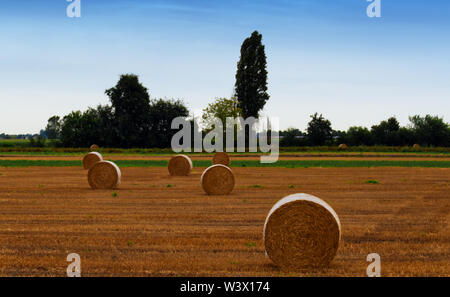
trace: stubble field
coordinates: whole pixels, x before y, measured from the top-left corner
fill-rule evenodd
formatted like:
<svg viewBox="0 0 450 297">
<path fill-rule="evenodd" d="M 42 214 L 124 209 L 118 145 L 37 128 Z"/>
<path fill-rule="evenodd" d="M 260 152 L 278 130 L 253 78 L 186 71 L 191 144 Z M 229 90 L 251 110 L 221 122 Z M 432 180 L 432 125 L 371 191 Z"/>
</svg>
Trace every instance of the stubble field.
<svg viewBox="0 0 450 297">
<path fill-rule="evenodd" d="M 122 184 L 118 190 L 91 190 L 87 182 L 87 172 L 78 167 L 0 167 L 0 276 L 65 276 L 68 263 L 65 258 L 72 252 L 81 255 L 81 271 L 83 276 L 366 276 L 366 258 L 369 253 L 378 253 L 381 257 L 382 276 L 450 276 L 450 168 L 387 167 L 335 168 L 232 168 L 236 178 L 236 187 L 230 196 L 207 196 L 200 187 L 200 176 L 204 168 L 195 168 L 189 177 L 170 177 L 165 167 L 122 167 Z M 262 232 L 266 215 L 275 202 L 287 195 L 301 192 L 316 195 L 330 204 L 340 217 L 343 234 L 338 253 L 330 267 L 317 270 L 293 271 L 282 271 L 265 257 Z"/>
</svg>

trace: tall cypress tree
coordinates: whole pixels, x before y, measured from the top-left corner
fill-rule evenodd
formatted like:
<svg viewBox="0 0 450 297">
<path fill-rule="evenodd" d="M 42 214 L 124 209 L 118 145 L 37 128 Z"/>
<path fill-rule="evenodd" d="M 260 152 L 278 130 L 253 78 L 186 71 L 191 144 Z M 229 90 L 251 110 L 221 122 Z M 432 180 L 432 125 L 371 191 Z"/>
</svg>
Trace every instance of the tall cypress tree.
<svg viewBox="0 0 450 297">
<path fill-rule="evenodd" d="M 242 111 L 242 116 L 245 118 L 254 116 L 253 117 L 257 118 L 261 109 L 262 109 L 269 98 L 267 91 L 267 77 L 265 48 L 262 44 L 262 35 L 257 32 L 259 31 L 254 31 L 251 36 L 244 41 L 241 48 L 241 55 L 237 67 L 235 91 L 238 102 L 238 106 Z"/>
</svg>

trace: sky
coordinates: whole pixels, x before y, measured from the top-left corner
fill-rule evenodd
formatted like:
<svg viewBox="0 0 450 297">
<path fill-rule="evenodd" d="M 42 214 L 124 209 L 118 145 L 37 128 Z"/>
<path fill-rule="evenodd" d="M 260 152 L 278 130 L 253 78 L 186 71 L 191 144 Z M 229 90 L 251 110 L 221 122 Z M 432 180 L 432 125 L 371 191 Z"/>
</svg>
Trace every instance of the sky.
<svg viewBox="0 0 450 297">
<path fill-rule="evenodd" d="M 432 114 L 450 121 L 450 2 L 445 0 L 381 0 L 381 18 L 369 18 L 365 12 L 370 3 L 365 0 L 149 0 L 81 0 L 81 18 L 68 18 L 66 8 L 71 3 L 64 0 L 0 0 L 0 134 L 36 133 L 45 128 L 48 118 L 54 115 L 63 116 L 72 111 L 109 103 L 104 91 L 114 86 L 122 73 L 135 73 L 149 90 L 151 98 L 182 98 L 194 116 L 200 116 L 202 110 L 217 97 L 231 97 L 234 88 L 236 68 L 242 42 L 256 29 L 262 34 L 267 56 L 269 99 L 262 113 L 263 116 L 278 117 L 281 129 L 293 127 L 305 130 L 311 114 L 318 112 L 330 120 L 334 129 L 343 131 L 351 126 L 371 126 L 395 115 L 402 125 L 408 125 L 408 116 Z"/>
</svg>

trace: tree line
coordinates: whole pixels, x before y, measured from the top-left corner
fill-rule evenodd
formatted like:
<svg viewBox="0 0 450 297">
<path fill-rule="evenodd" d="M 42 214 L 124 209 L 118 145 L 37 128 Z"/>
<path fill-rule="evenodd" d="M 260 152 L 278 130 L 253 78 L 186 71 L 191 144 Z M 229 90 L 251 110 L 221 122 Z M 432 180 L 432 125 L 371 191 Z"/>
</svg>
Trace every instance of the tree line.
<svg viewBox="0 0 450 297">
<path fill-rule="evenodd" d="M 46 129 L 46 136 L 50 139 L 60 139 L 63 147 L 87 147 L 94 143 L 104 147 L 130 148 L 143 147 L 158 147 L 163 148 L 170 147 L 171 138 L 176 131 L 171 129 L 171 119 L 177 117 L 188 117 L 189 113 L 187 108 L 181 100 L 150 99 L 148 91 L 139 81 L 138 76 L 133 74 L 123 74 L 115 86 L 105 91 L 110 100 L 111 105 L 100 105 L 95 108 L 90 108 L 83 112 L 79 111 L 74 111 L 63 117 L 54 116 L 49 119 Z"/>
<path fill-rule="evenodd" d="M 388 146 L 410 146 L 416 144 L 424 146 L 446 147 L 450 146 L 450 125 L 444 121 L 444 119 L 437 116 L 427 115 L 423 117 L 416 115 L 409 117 L 410 124 L 405 127 L 401 127 L 398 121 L 395 117 L 391 117 L 370 128 L 358 126 L 352 126 L 346 131 L 333 130 L 330 121 L 324 118 L 322 114 L 317 114 L 311 115 L 311 119 L 308 125 L 305 133 L 296 128 L 292 128 L 280 132 L 280 146 L 310 146 L 333 145 L 345 144 L 352 146 L 358 146 L 362 145 L 369 146 L 377 145 Z"/>
<path fill-rule="evenodd" d="M 171 129 L 171 120 L 176 117 L 189 117 L 189 110 L 181 100 L 151 99 L 147 88 L 140 83 L 137 75 L 127 74 L 121 76 L 116 85 L 104 92 L 110 98 L 110 105 L 100 105 L 82 112 L 74 111 L 64 117 L 54 116 L 49 119 L 44 133 L 48 139 L 60 139 L 61 146 L 70 147 L 87 147 L 94 143 L 104 147 L 131 148 L 170 148 L 172 137 L 177 131 Z M 347 144 L 352 146 L 367 145 L 403 146 L 417 144 L 424 146 L 450 146 L 450 125 L 437 116 L 427 115 L 423 117 L 416 115 L 409 118 L 411 123 L 406 127 L 401 127 L 394 116 L 370 128 L 353 126 L 346 131 L 333 131 L 330 121 L 317 113 L 312 116 L 305 133 L 294 127 L 280 133 L 280 146 L 307 146 Z M 205 133 L 211 130 L 211 124 L 216 117 L 225 122 L 226 117 L 259 117 L 261 111 L 270 97 L 267 91 L 267 71 L 265 47 L 262 43 L 262 35 L 255 31 L 242 44 L 235 79 L 234 97 L 230 98 L 218 98 L 204 109 L 202 117 Z M 42 145 L 42 132 L 38 139 L 34 141 L 34 145 Z M 249 136 L 248 125 L 244 135 Z"/>
</svg>

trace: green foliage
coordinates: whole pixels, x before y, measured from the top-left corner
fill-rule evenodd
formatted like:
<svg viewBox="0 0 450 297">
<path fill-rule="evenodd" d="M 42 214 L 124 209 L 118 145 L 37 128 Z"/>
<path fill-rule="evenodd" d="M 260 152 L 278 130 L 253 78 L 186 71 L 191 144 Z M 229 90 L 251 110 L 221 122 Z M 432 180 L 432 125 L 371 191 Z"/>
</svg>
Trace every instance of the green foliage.
<svg viewBox="0 0 450 297">
<path fill-rule="evenodd" d="M 45 133 L 47 138 L 50 139 L 59 139 L 61 134 L 61 120 L 59 116 L 52 116 L 52 117 L 48 119 L 48 123 L 45 129 Z"/>
<path fill-rule="evenodd" d="M 331 140 L 332 133 L 331 122 L 323 117 L 322 114 L 318 115 L 318 113 L 314 113 L 316 114 L 310 116 L 312 120 L 308 123 L 307 132 L 309 142 L 313 145 L 323 145 L 327 142 Z"/>
<path fill-rule="evenodd" d="M 35 137 L 32 137 L 29 139 L 30 147 L 37 147 L 41 148 L 46 146 L 45 145 L 46 139 L 40 135 L 39 135 Z"/>
<path fill-rule="evenodd" d="M 375 180 L 368 180 L 364 182 L 367 184 L 379 184 L 379 181 Z"/>
<path fill-rule="evenodd" d="M 446 147 L 450 146 L 450 126 L 443 119 L 436 116 L 427 115 L 423 117 L 418 116 L 410 117 L 411 126 L 407 127 L 401 127 L 395 116 L 383 121 L 377 125 L 373 125 L 370 130 L 364 127 L 351 127 L 346 131 L 331 131 L 332 140 L 330 136 L 331 123 L 316 113 L 308 125 L 308 133 L 305 138 L 301 138 L 302 132 L 296 129 L 291 128 L 286 131 L 281 131 L 279 136 L 283 136 L 280 142 L 280 146 L 284 147 L 288 146 L 292 147 L 296 146 L 317 145 L 331 144 L 336 145 L 344 143 L 352 147 L 345 150 L 347 151 L 400 151 L 404 152 L 413 151 L 423 151 L 424 149 L 412 149 L 407 147 L 417 143 L 423 146 Z M 296 148 L 294 151 L 311 150 L 309 149 Z M 362 147 L 354 149 L 356 145 Z M 393 146 L 389 149 L 385 146 Z M 329 151 L 334 149 L 328 148 Z M 380 147 L 372 147 L 376 145 Z"/>
<path fill-rule="evenodd" d="M 241 110 L 237 107 L 237 103 L 235 98 L 230 99 L 226 98 L 216 98 L 214 102 L 209 104 L 203 111 L 202 119 L 205 126 L 213 126 L 214 122 L 216 118 L 220 119 L 225 126 L 227 117 L 236 118 L 241 116 Z"/>
<path fill-rule="evenodd" d="M 202 122 L 205 127 L 204 134 L 208 133 L 215 128 L 215 120 L 219 118 L 222 123 L 223 127 L 223 136 L 224 148 L 228 145 L 226 142 L 227 135 L 226 126 L 226 118 L 231 118 L 235 119 L 241 116 L 241 110 L 237 106 L 237 102 L 235 98 L 227 99 L 229 98 L 216 98 L 214 102 L 209 104 L 203 111 L 202 118 Z M 236 124 L 234 127 L 234 142 L 229 146 L 231 147 L 236 144 L 239 125 Z"/>
<path fill-rule="evenodd" d="M 443 119 L 436 116 L 426 115 L 425 117 L 421 117 L 418 115 L 413 116 L 408 118 L 412 124 L 412 129 L 416 138 L 418 143 L 422 145 L 445 146 L 450 146 L 450 126 L 447 122 L 446 124 Z"/>
<path fill-rule="evenodd" d="M 65 116 L 63 120 L 61 131 L 61 140 L 64 145 L 70 147 L 88 147 L 94 143 L 98 143 L 101 128 L 99 116 L 95 109 L 89 108 L 88 110 L 82 113 L 81 111 L 74 111 Z"/>
<path fill-rule="evenodd" d="M 378 145 L 398 145 L 400 142 L 399 135 L 399 131 L 400 127 L 399 123 L 395 117 L 390 117 L 387 121 L 383 121 L 378 125 L 372 126 L 371 131 L 374 143 Z M 367 142 L 363 142 L 360 144 L 367 144 Z"/>
<path fill-rule="evenodd" d="M 262 163 L 258 160 L 237 160 L 232 163 L 230 167 L 242 167 L 243 164 L 246 167 L 271 167 L 282 168 L 288 166 L 292 168 L 319 167 L 327 168 L 364 167 L 412 167 L 435 168 L 450 168 L 450 161 L 427 161 L 377 160 L 280 160 L 275 163 Z M 55 167 L 82 166 L 81 161 L 69 160 L 0 160 L 0 167 L 28 167 L 35 166 Z M 114 160 L 119 167 L 167 167 L 169 161 L 163 160 Z M 195 160 L 193 163 L 194 167 L 210 167 L 211 161 L 207 160 Z M 249 188 L 261 188 L 264 186 L 258 185 L 253 185 Z"/>
<path fill-rule="evenodd" d="M 306 146 L 307 144 L 307 139 L 305 134 L 298 129 L 294 128 L 289 128 L 285 131 L 281 131 L 279 134 L 281 138 L 282 137 L 280 140 L 280 146 L 286 147 L 291 146 Z"/>
<path fill-rule="evenodd" d="M 350 127 L 346 133 L 345 136 L 345 140 L 344 140 L 340 142 L 345 143 L 348 145 L 354 146 L 361 145 L 370 145 L 372 142 L 372 137 L 371 133 L 367 128 L 363 127 Z"/>
<path fill-rule="evenodd" d="M 189 111 L 181 100 L 166 100 L 161 99 L 157 100 L 152 100 L 148 110 L 147 119 L 149 129 L 148 140 L 146 144 L 151 147 L 166 148 L 171 146 L 171 140 L 173 136 L 177 131 L 171 129 L 172 120 L 177 117 L 186 117 L 189 115 Z"/>
<path fill-rule="evenodd" d="M 250 37 L 244 40 L 240 53 L 240 60 L 238 63 L 236 78 L 235 91 L 238 102 L 238 106 L 242 111 L 242 115 L 244 118 L 253 117 L 257 118 L 261 109 L 263 108 L 269 98 L 267 91 L 267 77 L 265 48 L 262 44 L 262 35 L 255 30 Z"/>
<path fill-rule="evenodd" d="M 148 116 L 150 109 L 150 97 L 147 89 L 140 83 L 137 75 L 131 74 L 121 75 L 115 87 L 109 89 L 105 91 L 106 95 L 110 98 L 111 103 L 114 110 L 114 120 L 116 132 L 116 138 L 117 146 L 122 147 L 145 147 L 148 137 Z"/>
<path fill-rule="evenodd" d="M 128 74 L 121 76 L 115 87 L 105 91 L 110 98 L 112 105 L 99 105 L 96 109 L 90 108 L 86 112 L 75 111 L 65 116 L 61 122 L 60 136 L 62 144 L 67 147 L 88 147 L 94 143 L 104 147 L 118 147 L 122 148 L 139 147 L 156 147 L 163 148 L 170 147 L 171 139 L 176 131 L 171 129 L 172 119 L 176 117 L 188 117 L 188 111 L 183 102 L 179 100 L 150 100 L 146 88 L 140 83 L 136 75 Z M 57 116 L 50 119 L 52 124 L 47 127 L 56 126 Z"/>
</svg>

